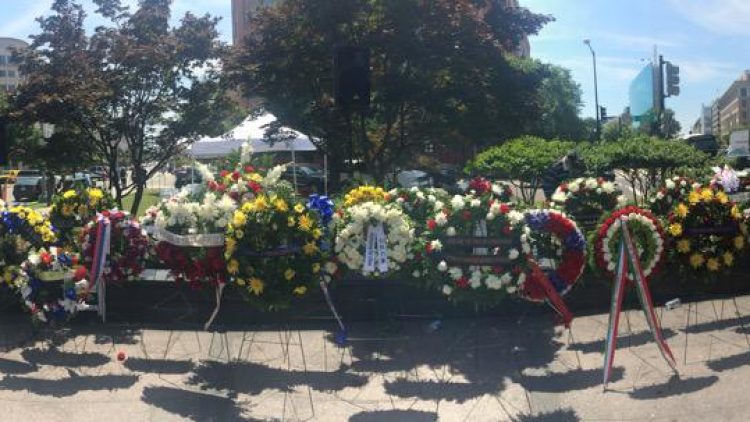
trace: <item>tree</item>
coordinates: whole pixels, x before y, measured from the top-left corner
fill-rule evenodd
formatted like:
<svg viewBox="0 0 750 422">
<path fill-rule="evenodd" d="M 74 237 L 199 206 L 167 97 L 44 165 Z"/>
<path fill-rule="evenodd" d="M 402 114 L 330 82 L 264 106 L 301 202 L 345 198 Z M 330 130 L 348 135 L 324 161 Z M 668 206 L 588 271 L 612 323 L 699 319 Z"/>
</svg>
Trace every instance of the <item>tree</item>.
<svg viewBox="0 0 750 422">
<path fill-rule="evenodd" d="M 499 146 L 492 147 L 477 155 L 474 160 L 467 164 L 466 171 L 474 174 L 507 180 L 521 192 L 523 203 L 532 204 L 541 185 L 545 174 L 553 165 L 570 152 L 576 144 L 570 142 L 555 140 L 549 141 L 538 137 L 524 136 L 507 142 Z"/>
<path fill-rule="evenodd" d="M 22 72 L 27 76 L 15 99 L 16 115 L 30 121 L 53 123 L 65 137 L 80 144 L 95 157 L 107 163 L 117 202 L 122 205 L 122 196 L 134 192 L 133 213 L 138 209 L 148 179 L 199 135 L 209 133 L 223 117 L 228 101 L 224 94 L 219 76 L 218 61 L 225 55 L 226 47 L 218 41 L 217 19 L 207 15 L 200 17 L 187 13 L 177 27 L 170 27 L 170 0 L 141 0 L 133 13 L 118 0 L 94 0 L 96 11 L 109 25 L 98 27 L 90 37 L 84 31 L 85 11 L 75 0 L 54 0 L 51 16 L 38 19 L 41 29 L 28 50 L 22 54 Z M 117 173 L 124 160 L 123 155 L 127 157 L 133 167 L 133 182 L 123 187 Z"/>
<path fill-rule="evenodd" d="M 538 90 L 538 94 L 541 108 L 541 114 L 530 133 L 546 138 L 588 139 L 584 122 L 579 116 L 582 105 L 580 85 L 573 80 L 569 70 L 555 65 L 547 64 L 537 64 L 547 76 L 542 81 Z"/>
<path fill-rule="evenodd" d="M 682 129 L 681 125 L 677 119 L 676 121 L 674 110 L 667 108 L 662 114 L 661 122 L 662 126 L 661 131 L 663 137 L 667 139 L 671 139 L 677 137 L 680 133 Z"/>
<path fill-rule="evenodd" d="M 524 61 L 510 57 L 509 52 L 517 47 L 523 34 L 534 34 L 551 18 L 531 13 L 524 9 L 503 7 L 501 1 L 457 0 L 288 0 L 261 10 L 251 19 L 252 32 L 226 67 L 231 77 L 241 85 L 247 94 L 263 98 L 263 106 L 278 118 L 278 124 L 292 127 L 313 137 L 318 148 L 327 155 L 334 184 L 345 162 L 351 159 L 362 159 L 376 178 L 381 179 L 387 170 L 410 160 L 427 143 L 448 145 L 459 153 L 520 134 L 539 110 L 534 94 L 544 74 Z M 370 110 L 341 110 L 333 99 L 332 52 L 336 45 L 359 45 L 370 49 L 372 99 Z"/>
</svg>

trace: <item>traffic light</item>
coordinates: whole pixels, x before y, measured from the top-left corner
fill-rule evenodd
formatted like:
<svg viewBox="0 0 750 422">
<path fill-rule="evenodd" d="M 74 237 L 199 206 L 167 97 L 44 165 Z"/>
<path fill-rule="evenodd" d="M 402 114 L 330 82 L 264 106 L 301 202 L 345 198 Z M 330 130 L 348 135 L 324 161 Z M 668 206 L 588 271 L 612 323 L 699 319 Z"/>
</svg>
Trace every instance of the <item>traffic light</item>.
<svg viewBox="0 0 750 422">
<path fill-rule="evenodd" d="M 678 96 L 680 93 L 680 89 L 679 66 L 674 65 L 670 62 L 665 62 L 666 78 L 666 90 L 667 96 Z"/>
<path fill-rule="evenodd" d="M 606 122 L 608 118 L 607 114 L 607 110 L 606 107 L 602 106 L 600 106 L 600 119 L 602 122 Z"/>
</svg>

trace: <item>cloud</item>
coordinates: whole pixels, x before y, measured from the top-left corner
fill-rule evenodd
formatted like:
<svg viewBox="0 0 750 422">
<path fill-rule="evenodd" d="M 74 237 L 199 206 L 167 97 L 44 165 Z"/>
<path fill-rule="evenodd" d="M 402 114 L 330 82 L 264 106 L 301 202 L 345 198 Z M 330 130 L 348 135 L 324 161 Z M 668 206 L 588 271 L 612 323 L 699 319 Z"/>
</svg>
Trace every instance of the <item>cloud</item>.
<svg viewBox="0 0 750 422">
<path fill-rule="evenodd" d="M 742 35 L 750 35 L 750 2 L 746 0 L 669 0 L 670 5 L 679 13 L 689 20 L 713 32 L 721 34 Z"/>
<path fill-rule="evenodd" d="M 686 83 L 702 83 L 719 79 L 725 79 L 728 75 L 735 76 L 734 73 L 739 73 L 741 66 L 734 63 L 719 61 L 711 61 L 703 59 L 681 59 L 677 58 L 673 62 L 680 67 L 680 72 L 681 80 Z"/>
</svg>

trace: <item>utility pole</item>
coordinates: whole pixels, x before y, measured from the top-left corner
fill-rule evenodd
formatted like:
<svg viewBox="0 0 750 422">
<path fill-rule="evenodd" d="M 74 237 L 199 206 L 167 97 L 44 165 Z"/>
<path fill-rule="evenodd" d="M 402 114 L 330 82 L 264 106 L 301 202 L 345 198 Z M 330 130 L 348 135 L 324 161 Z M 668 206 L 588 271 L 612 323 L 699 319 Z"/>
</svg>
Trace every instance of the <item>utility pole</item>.
<svg viewBox="0 0 750 422">
<path fill-rule="evenodd" d="M 585 39 L 583 44 L 587 45 L 592 55 L 593 66 L 595 99 L 596 121 L 596 139 L 598 142 L 601 138 L 601 124 L 600 109 L 598 101 L 598 84 L 596 62 L 596 55 L 591 45 L 591 41 L 589 39 Z"/>
</svg>

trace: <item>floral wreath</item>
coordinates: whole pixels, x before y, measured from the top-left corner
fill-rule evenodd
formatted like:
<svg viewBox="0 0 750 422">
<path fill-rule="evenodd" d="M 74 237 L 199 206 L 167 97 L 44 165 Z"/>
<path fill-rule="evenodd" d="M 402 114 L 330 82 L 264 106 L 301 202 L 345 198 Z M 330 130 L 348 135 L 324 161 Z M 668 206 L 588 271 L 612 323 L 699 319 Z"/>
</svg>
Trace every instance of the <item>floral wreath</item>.
<svg viewBox="0 0 750 422">
<path fill-rule="evenodd" d="M 334 218 L 335 234 L 334 251 L 336 260 L 350 270 L 358 272 L 367 277 L 381 277 L 398 270 L 409 260 L 414 258 L 412 251 L 415 233 L 410 220 L 395 204 L 385 204 L 368 201 L 351 206 L 338 211 Z M 368 250 L 367 246 L 369 238 L 377 238 L 382 240 L 383 253 L 377 253 L 379 241 L 373 239 L 370 257 L 377 262 L 374 269 L 370 269 L 366 261 Z"/>
<path fill-rule="evenodd" d="M 514 293 L 526 280 L 528 269 L 526 255 L 530 250 L 529 244 L 523 242 L 523 214 L 487 195 L 480 197 L 469 195 L 455 195 L 446 207 L 435 214 L 427 223 L 428 228 L 424 250 L 429 259 L 425 261 L 429 267 L 425 270 L 425 279 L 428 286 L 440 291 L 452 300 L 479 303 L 492 303 L 503 297 L 505 293 Z M 491 247 L 485 246 L 491 244 L 492 240 L 484 246 L 474 248 L 469 245 L 466 249 L 472 248 L 472 252 L 465 265 L 451 261 L 449 246 L 443 243 L 461 243 L 462 238 L 479 236 L 497 240 L 497 244 Z M 507 256 L 505 265 L 471 264 L 472 260 L 483 259 L 486 254 L 488 263 L 501 254 Z"/>
<path fill-rule="evenodd" d="M 381 187 L 376 187 L 367 185 L 363 185 L 356 188 L 352 189 L 345 195 L 343 205 L 344 207 L 348 208 L 358 204 L 369 202 L 383 203 L 390 199 L 389 194 Z"/>
<path fill-rule="evenodd" d="M 323 235 L 323 228 L 317 211 L 311 211 L 302 204 L 295 204 L 290 197 L 273 194 L 269 196 L 259 195 L 254 200 L 243 203 L 235 213 L 227 231 L 225 256 L 227 261 L 227 272 L 235 286 L 239 288 L 246 300 L 257 307 L 272 310 L 287 308 L 294 298 L 306 295 L 309 290 L 319 285 L 323 268 L 324 256 L 319 243 Z"/>
<path fill-rule="evenodd" d="M 594 243 L 594 253 L 597 266 L 605 271 L 611 279 L 615 276 L 622 233 L 618 221 L 622 219 L 626 221 L 634 245 L 638 252 L 644 275 L 647 283 L 652 276 L 658 272 L 663 262 L 664 255 L 665 233 L 659 221 L 648 211 L 633 206 L 629 206 L 614 212 L 606 218 L 597 233 Z M 626 275 L 628 281 L 632 281 L 631 272 Z"/>
<path fill-rule="evenodd" d="M 693 188 L 694 181 L 686 177 L 679 176 L 675 176 L 666 180 L 664 187 L 663 185 L 650 200 L 650 210 L 656 215 L 666 217 L 676 204 L 684 201 L 687 197 Z"/>
<path fill-rule="evenodd" d="M 19 267 L 6 268 L 5 279 L 19 294 L 25 307 L 29 310 L 35 323 L 62 323 L 70 319 L 79 311 L 88 309 L 86 302 L 90 295 L 90 284 L 86 279 L 87 273 L 86 268 L 79 264 L 79 257 L 57 248 L 41 249 L 30 253 L 27 260 Z M 63 280 L 61 295 L 52 292 L 45 282 Z"/>
<path fill-rule="evenodd" d="M 17 206 L 6 209 L 4 202 L 0 201 L 0 264 L 7 266 L 18 266 L 25 261 L 31 248 L 40 248 L 55 243 L 58 238 L 49 220 L 36 210 L 27 207 Z"/>
<path fill-rule="evenodd" d="M 578 178 L 566 183 L 561 184 L 556 190 L 551 197 L 552 201 L 551 206 L 559 206 L 565 210 L 565 212 L 574 217 L 594 217 L 598 218 L 602 213 L 614 210 L 618 205 L 623 203 L 625 199 L 622 195 L 622 193 L 613 182 L 609 182 L 602 178 Z"/>
<path fill-rule="evenodd" d="M 511 202 L 513 198 L 513 187 L 509 182 L 503 181 L 498 181 L 492 182 L 489 180 L 480 176 L 477 176 L 470 180 L 467 185 L 466 181 L 458 182 L 465 187 L 465 194 L 468 194 L 476 196 L 483 196 L 488 195 L 493 199 L 505 203 Z"/>
<path fill-rule="evenodd" d="M 187 282 L 192 289 L 200 289 L 206 283 L 216 286 L 225 284 L 227 280 L 226 273 L 226 263 L 224 259 L 224 246 L 210 247 L 184 247 L 175 245 L 165 241 L 160 241 L 154 249 L 155 255 L 170 271 L 176 282 Z"/>
<path fill-rule="evenodd" d="M 145 259 L 150 245 L 148 237 L 137 221 L 131 219 L 129 213 L 117 210 L 102 211 L 101 216 L 109 219 L 111 224 L 111 234 L 108 264 L 105 268 L 102 277 L 105 282 L 122 282 L 127 281 L 143 273 Z M 97 221 L 90 221 L 83 229 L 81 236 L 81 248 L 84 264 L 90 267 L 94 258 L 94 250 L 97 239 Z"/>
<path fill-rule="evenodd" d="M 555 268 L 543 268 L 546 275 L 560 296 L 567 294 L 583 273 L 585 265 L 586 240 L 575 222 L 560 211 L 547 209 L 527 210 L 524 216 L 526 227 L 523 240 L 531 243 L 531 252 L 535 261 L 540 264 L 544 264 L 543 258 L 559 257 L 559 266 Z M 538 302 L 544 301 L 548 296 L 538 287 L 540 283 L 531 283 L 527 282 L 520 288 L 520 295 L 528 300 Z M 546 237 L 550 241 L 543 241 Z"/>
<path fill-rule="evenodd" d="M 415 228 L 418 237 L 425 230 L 426 221 L 438 211 L 442 210 L 449 198 L 447 192 L 441 189 L 431 188 L 422 189 L 417 187 L 413 187 L 408 189 L 394 189 L 388 192 L 389 198 L 389 202 L 397 204 L 411 220 Z"/>
<path fill-rule="evenodd" d="M 675 245 L 675 249 L 683 264 L 694 270 L 707 270 L 712 273 L 732 267 L 739 252 L 745 248 L 747 241 L 747 226 L 741 223 L 743 216 L 739 208 L 719 186 L 696 187 L 689 193 L 686 201 L 680 202 L 668 216 L 669 223 L 668 232 Z"/>
</svg>

